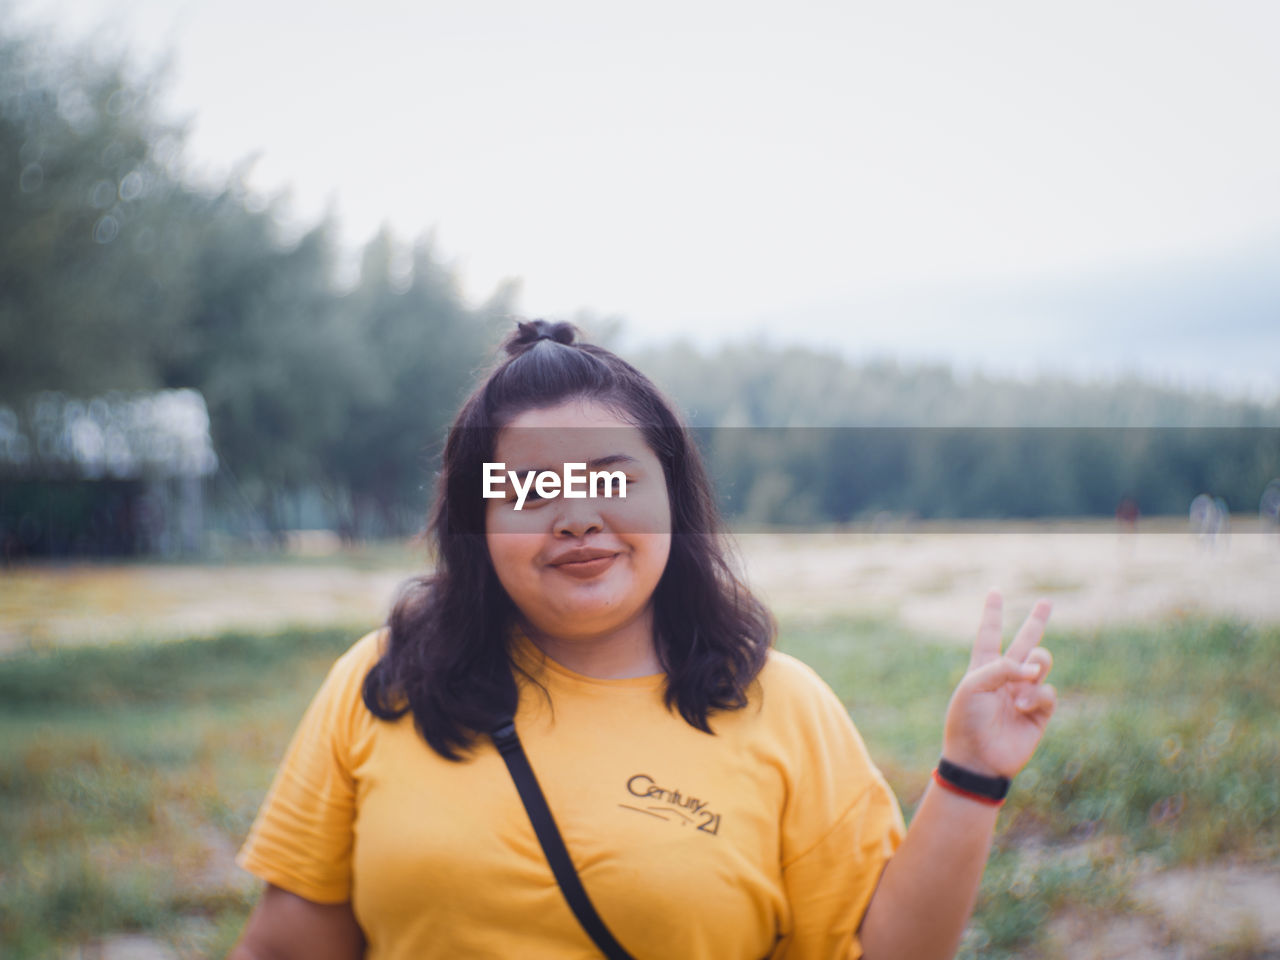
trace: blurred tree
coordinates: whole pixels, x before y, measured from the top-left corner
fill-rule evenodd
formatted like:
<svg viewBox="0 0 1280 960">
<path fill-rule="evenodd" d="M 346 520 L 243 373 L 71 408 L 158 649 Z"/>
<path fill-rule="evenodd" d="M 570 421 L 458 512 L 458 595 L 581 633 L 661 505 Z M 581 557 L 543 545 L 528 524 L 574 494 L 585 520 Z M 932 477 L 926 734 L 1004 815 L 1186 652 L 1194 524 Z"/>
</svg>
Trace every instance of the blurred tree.
<svg viewBox="0 0 1280 960">
<path fill-rule="evenodd" d="M 291 246 L 281 244 L 271 206 L 259 212 L 246 209 L 241 192 L 233 186 L 213 196 L 188 195 L 185 236 L 192 248 L 190 277 L 191 305 L 179 338 L 156 346 L 156 358 L 167 386 L 193 386 L 205 395 L 215 447 L 242 494 L 274 531 L 290 525 L 289 497 L 319 482 L 323 468 L 322 447 L 345 428 L 351 390 L 360 378 L 358 342 L 345 328 L 332 288 L 333 262 L 332 226 L 322 221 Z"/>
<path fill-rule="evenodd" d="M 58 388 L 83 396 L 113 388 L 152 388 L 159 384 L 150 346 L 172 335 L 181 324 L 188 297 L 183 286 L 168 281 L 183 270 L 183 245 L 169 243 L 165 210 L 175 195 L 175 181 L 164 160 L 182 139 L 182 129 L 157 120 L 153 99 L 159 76 L 133 77 L 122 61 L 102 61 L 77 53 L 61 53 L 51 44 L 8 32 L 0 23 L 0 224 L 0 400 L 12 402 L 39 389 Z"/>
<path fill-rule="evenodd" d="M 18 35 L 0 20 L 0 267 L 0 402 L 14 405 L 43 388 L 83 397 L 112 389 L 194 387 L 205 396 L 222 471 L 217 488 L 273 531 L 298 523 L 298 501 L 306 491 L 322 491 L 346 534 L 404 533 L 420 524 L 429 452 L 495 331 L 488 318 L 512 312 L 517 286 L 507 283 L 476 311 L 465 305 L 453 277 L 425 241 L 408 248 L 384 232 L 366 247 L 359 286 L 345 295 L 336 290 L 336 229 L 327 218 L 288 242 L 282 237 L 283 200 L 255 197 L 244 185 L 247 167 L 234 172 L 223 185 L 197 186 L 185 180 L 179 165 L 186 131 L 159 118 L 156 102 L 163 73 L 135 76 L 122 59 L 102 60 L 60 47 L 48 38 Z"/>
<path fill-rule="evenodd" d="M 402 532 L 422 524 L 430 491 L 429 482 L 444 432 L 483 356 L 490 332 L 463 303 L 452 274 L 438 261 L 428 238 L 406 248 L 385 228 L 364 247 L 359 283 L 341 304 L 350 365 L 345 425 L 322 447 L 326 477 L 343 477 L 343 484 L 329 484 L 329 494 L 340 514 L 343 535 L 351 538 L 373 532 Z M 508 312 L 510 305 L 495 301 L 482 308 L 485 314 Z"/>
</svg>

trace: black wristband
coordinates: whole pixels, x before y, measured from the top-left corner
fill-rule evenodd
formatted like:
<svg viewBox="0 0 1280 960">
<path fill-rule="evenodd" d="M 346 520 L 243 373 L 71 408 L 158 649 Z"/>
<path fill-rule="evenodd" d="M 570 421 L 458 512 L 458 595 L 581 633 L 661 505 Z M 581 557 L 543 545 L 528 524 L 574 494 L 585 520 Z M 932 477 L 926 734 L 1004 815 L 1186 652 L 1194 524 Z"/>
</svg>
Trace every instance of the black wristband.
<svg viewBox="0 0 1280 960">
<path fill-rule="evenodd" d="M 995 801 L 1004 800 L 1009 791 L 1011 783 L 1010 778 L 986 776 L 976 773 L 952 763 L 943 758 L 939 760 L 937 770 L 940 778 L 966 792 Z"/>
</svg>

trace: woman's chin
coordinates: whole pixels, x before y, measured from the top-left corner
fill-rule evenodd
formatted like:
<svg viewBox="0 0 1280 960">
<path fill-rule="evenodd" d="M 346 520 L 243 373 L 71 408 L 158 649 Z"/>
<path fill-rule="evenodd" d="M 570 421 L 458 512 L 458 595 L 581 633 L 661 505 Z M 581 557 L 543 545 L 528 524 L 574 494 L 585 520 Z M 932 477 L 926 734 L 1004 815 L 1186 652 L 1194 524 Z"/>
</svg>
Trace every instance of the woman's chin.
<svg viewBox="0 0 1280 960">
<path fill-rule="evenodd" d="M 624 609 L 616 597 L 579 597 L 556 605 L 556 615 L 554 619 L 537 627 L 544 634 L 565 639 L 586 639 L 609 634 L 631 623 L 640 611 Z"/>
</svg>

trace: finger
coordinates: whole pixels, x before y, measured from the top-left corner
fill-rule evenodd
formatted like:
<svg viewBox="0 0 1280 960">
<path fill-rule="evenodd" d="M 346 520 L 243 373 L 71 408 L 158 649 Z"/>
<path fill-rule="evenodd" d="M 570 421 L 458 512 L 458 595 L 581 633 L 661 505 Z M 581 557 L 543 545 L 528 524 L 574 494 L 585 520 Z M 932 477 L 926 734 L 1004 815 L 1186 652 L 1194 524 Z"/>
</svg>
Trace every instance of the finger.
<svg viewBox="0 0 1280 960">
<path fill-rule="evenodd" d="M 1028 617 L 1018 632 L 1005 655 L 1011 659 L 1021 662 L 1025 660 L 1030 652 L 1040 641 L 1043 636 L 1051 610 L 1052 605 L 1048 600 L 1042 599 L 1037 601 Z"/>
<path fill-rule="evenodd" d="M 1040 670 L 1040 665 L 1015 662 L 1006 657 L 998 658 L 971 672 L 965 679 L 965 685 L 975 692 L 994 691 L 1009 683 L 1034 681 Z"/>
<path fill-rule="evenodd" d="M 1051 652 L 1047 649 L 1041 646 L 1037 646 L 1031 650 L 1025 662 L 1035 664 L 1039 666 L 1040 670 L 1035 682 L 1040 683 L 1048 676 L 1053 664 L 1053 658 Z"/>
<path fill-rule="evenodd" d="M 986 664 L 999 657 L 1002 644 L 1003 603 L 1001 594 L 993 589 L 987 595 L 982 616 L 971 654 L 969 669 L 973 670 Z"/>
<path fill-rule="evenodd" d="M 1015 707 L 1026 714 L 1042 714 L 1046 717 L 1051 715 L 1056 705 L 1056 690 L 1052 685 L 1044 684 L 1031 687 L 1019 695 L 1015 701 Z"/>
</svg>

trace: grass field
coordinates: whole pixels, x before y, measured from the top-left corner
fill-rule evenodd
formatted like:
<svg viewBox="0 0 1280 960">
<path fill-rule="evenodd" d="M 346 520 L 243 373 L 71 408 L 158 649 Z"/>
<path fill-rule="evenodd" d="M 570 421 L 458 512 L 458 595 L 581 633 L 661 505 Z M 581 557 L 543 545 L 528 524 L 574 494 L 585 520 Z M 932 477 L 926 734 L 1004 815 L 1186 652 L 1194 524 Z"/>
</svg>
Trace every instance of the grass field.
<svg viewBox="0 0 1280 960">
<path fill-rule="evenodd" d="M 237 936 L 256 893 L 255 882 L 231 864 L 295 723 L 330 662 L 361 632 L 356 628 L 244 633 L 150 645 L 69 648 L 19 654 L 0 662 L 0 955 L 10 958 L 60 957 L 71 944 L 128 931 L 146 931 L 181 957 L 221 956 Z M 1146 892 L 1149 879 L 1188 868 L 1273 869 L 1280 846 L 1280 628 L 1183 618 L 1149 626 L 1053 633 L 1061 707 L 1041 750 L 1015 784 L 962 955 L 975 958 L 1103 956 L 1079 952 L 1078 930 L 1136 923 L 1151 948 L 1205 939 L 1204 930 L 1186 930 Z M 815 666 L 841 695 L 909 814 L 936 759 L 943 709 L 968 654 L 888 621 L 835 620 L 785 627 L 783 647 Z M 1268 931 L 1246 921 L 1213 934 L 1212 956 L 1243 958 L 1274 955 Z"/>
<path fill-rule="evenodd" d="M 1163 956 L 1160 947 L 1174 948 L 1168 956 L 1273 957 L 1275 939 L 1256 929 L 1256 916 L 1191 930 L 1173 911 L 1157 877 L 1190 875 L 1210 864 L 1230 863 L 1257 884 L 1263 901 L 1280 893 L 1280 876 L 1274 874 L 1280 843 L 1280 630 L 1225 621 L 1175 620 L 1164 624 L 1055 634 L 1049 639 L 1058 660 L 1052 679 L 1060 693 L 1060 707 L 1036 756 L 1019 777 L 1004 812 L 964 956 L 985 957 Z M 963 672 L 966 655 L 945 645 L 923 643 L 898 627 L 874 624 L 833 624 L 797 633 L 785 646 L 817 668 L 843 698 L 901 800 L 908 804 L 920 795 L 936 757 L 940 722 L 951 688 Z M 1095 931 L 1138 917 L 1143 928 L 1132 936 L 1146 942 L 1109 954 L 1106 942 L 1083 946 L 1062 928 L 1082 915 L 1091 917 Z"/>
<path fill-rule="evenodd" d="M 351 643 L 356 631 L 335 629 L 262 636 L 239 634 L 149 646 L 65 649 L 0 661 L 0 863 L 5 863 L 0 911 L 0 955 L 14 958 L 56 956 L 55 946 L 126 930 L 152 931 L 186 957 L 222 956 L 243 924 L 256 888 L 231 862 L 293 728 L 331 661 Z"/>
</svg>

